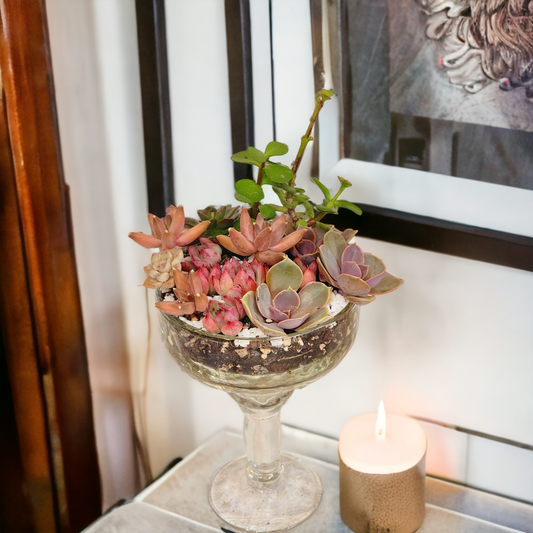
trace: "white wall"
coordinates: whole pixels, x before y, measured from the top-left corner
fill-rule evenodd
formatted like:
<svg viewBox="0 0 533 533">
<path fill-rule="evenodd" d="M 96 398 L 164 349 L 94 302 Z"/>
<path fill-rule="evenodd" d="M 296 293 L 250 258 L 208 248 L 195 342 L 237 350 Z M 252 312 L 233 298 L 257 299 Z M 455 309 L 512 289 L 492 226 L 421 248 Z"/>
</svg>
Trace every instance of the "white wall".
<svg viewBox="0 0 533 533">
<path fill-rule="evenodd" d="M 97 444 L 103 487 L 103 509 L 107 508 L 121 498 L 134 496 L 144 482 L 137 469 L 137 459 L 133 436 L 132 390 L 136 405 L 142 392 L 144 362 L 147 349 L 146 299 L 143 290 L 138 287 L 146 257 L 142 250 L 127 239 L 127 233 L 133 229 L 145 229 L 147 204 L 144 171 L 141 112 L 134 2 L 126 0 L 46 0 L 65 179 L 70 188 L 77 263 L 88 354 Z"/>
<path fill-rule="evenodd" d="M 360 329 L 354 348 L 340 367 L 320 381 L 294 394 L 281 415 L 284 422 L 337 437 L 344 423 L 355 414 L 374 410 L 382 397 L 391 411 L 408 413 L 533 445 L 533 337 L 529 323 L 533 310 L 533 273 L 362 239 L 364 248 L 384 258 L 389 270 L 407 281 L 399 290 L 363 309 Z M 81 121 L 64 118 L 81 104 L 79 98 L 60 96 L 72 83 L 70 71 L 56 77 L 61 121 L 71 124 L 62 128 L 64 156 L 77 170 L 79 178 L 66 174 L 73 191 L 80 190 L 74 209 L 76 246 L 93 230 L 99 234 L 79 269 L 93 268 L 95 277 L 82 284 L 82 297 L 86 303 L 99 283 L 98 239 L 109 238 L 109 268 L 116 277 L 127 334 L 127 347 L 138 414 L 145 397 L 148 453 L 155 475 L 174 457 L 185 454 L 221 427 L 241 427 L 242 415 L 226 394 L 202 385 L 183 374 L 161 346 L 153 311 L 149 330 L 144 316 L 145 308 L 141 265 L 149 261 L 149 252 L 138 249 L 124 237 L 128 230 L 146 230 L 139 92 L 134 55 L 135 27 L 132 18 L 133 0 L 77 0 L 94 8 L 94 44 L 97 77 L 84 79 L 89 99 L 101 95 Z M 206 204 L 232 201 L 229 115 L 223 3 L 215 0 L 166 0 L 177 200 L 186 204 L 187 215 Z M 454 195 L 443 196 L 434 178 L 413 171 L 337 160 L 334 130 L 320 146 L 325 181 L 332 184 L 338 171 L 354 182 L 350 199 L 432 214 L 444 218 L 451 212 L 477 220 L 507 194 L 521 215 L 513 218 L 509 212 L 496 221 L 501 229 L 533 236 L 531 215 L 523 212 L 531 200 L 531 191 L 487 186 L 481 198 L 473 198 L 468 210 L 450 203 Z M 277 140 L 289 143 L 293 157 L 312 110 L 313 96 L 308 0 L 273 1 L 274 20 L 281 26 L 290 21 L 292 30 L 274 34 L 274 69 L 276 96 Z M 261 39 L 254 38 L 254 68 L 256 124 L 269 129 L 268 48 L 264 17 L 267 0 L 253 0 L 252 27 L 259 25 Z M 467 441 L 430 429 L 440 461 L 432 461 L 435 474 L 466 481 L 476 486 L 475 467 L 468 468 Z M 70 43 L 79 39 L 86 22 L 82 17 L 68 21 Z M 92 206 L 108 205 L 111 215 L 91 227 Z M 331 101 L 328 121 L 324 120 L 321 135 L 327 135 L 326 121 L 334 128 L 336 103 Z M 307 159 L 298 178 L 307 187 L 311 163 Z M 99 306 L 84 306 L 87 322 L 102 312 Z M 88 327 L 88 343 L 103 339 L 96 328 Z M 514 481 L 507 477 L 508 493 L 520 498 Z M 456 180 L 461 194 L 468 194 L 468 180 Z M 264 129 L 255 134 L 260 145 L 269 141 Z M 116 306 L 102 295 L 100 303 L 106 309 Z M 50 4 L 73 6 L 68 0 L 49 0 Z M 65 131 L 79 140 L 74 144 L 65 138 Z M 97 153 L 90 150 L 92 143 L 100 143 Z M 102 123 L 90 128 L 97 115 Z M 69 56 L 86 53 L 71 49 Z M 55 19 L 66 23 L 58 10 Z"/>
</svg>

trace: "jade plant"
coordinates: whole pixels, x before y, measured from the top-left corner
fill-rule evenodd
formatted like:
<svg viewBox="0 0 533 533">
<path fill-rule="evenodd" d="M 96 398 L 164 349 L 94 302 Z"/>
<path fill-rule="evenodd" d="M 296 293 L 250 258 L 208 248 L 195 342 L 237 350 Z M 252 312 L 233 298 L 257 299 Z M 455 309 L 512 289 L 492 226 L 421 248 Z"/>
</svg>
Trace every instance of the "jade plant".
<svg viewBox="0 0 533 533">
<path fill-rule="evenodd" d="M 404 281 L 388 273 L 382 260 L 364 251 L 355 243 L 356 230 L 348 228 L 341 231 L 323 220 L 324 216 L 337 214 L 340 207 L 361 215 L 361 209 L 340 197 L 352 183 L 339 176 L 339 189 L 333 193 L 316 178 L 310 178 L 324 196 L 320 203 L 313 202 L 304 189 L 296 184 L 297 174 L 307 146 L 312 140 L 312 131 L 321 109 L 332 96 L 332 91 L 322 90 L 317 95 L 313 113 L 292 164 L 288 167 L 275 159 L 288 153 L 288 146 L 278 141 L 270 142 L 263 151 L 252 146 L 231 156 L 234 162 L 257 166 L 257 178 L 237 181 L 235 199 L 245 205 L 208 206 L 197 211 L 198 219 L 186 217 L 183 206 L 170 206 L 162 219 L 149 213 L 148 218 L 151 234 L 136 232 L 129 234 L 135 242 L 147 248 L 158 248 L 145 270 L 147 277 L 143 286 L 160 291 L 156 306 L 160 311 L 194 321 L 209 333 L 234 336 L 251 327 L 260 328 L 265 335 L 280 336 L 313 328 L 328 318 L 332 291 L 355 305 L 367 305 L 378 296 L 396 290 Z M 279 199 L 279 204 L 265 202 L 265 187 L 271 187 Z"/>
</svg>

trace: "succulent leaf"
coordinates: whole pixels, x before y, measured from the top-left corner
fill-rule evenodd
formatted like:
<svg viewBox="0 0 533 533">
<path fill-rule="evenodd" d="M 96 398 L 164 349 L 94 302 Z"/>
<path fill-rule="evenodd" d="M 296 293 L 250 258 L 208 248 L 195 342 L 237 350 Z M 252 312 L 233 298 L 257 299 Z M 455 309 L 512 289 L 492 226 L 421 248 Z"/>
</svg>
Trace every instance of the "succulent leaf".
<svg viewBox="0 0 533 533">
<path fill-rule="evenodd" d="M 360 278 L 352 276 L 348 274 L 342 273 L 339 277 L 337 281 L 340 288 L 345 294 L 353 296 L 361 296 L 366 294 L 371 290 L 368 284 Z"/>
<path fill-rule="evenodd" d="M 225 235 L 218 235 L 217 238 L 218 242 L 225 248 L 231 252 L 237 255 L 246 255 L 234 245 L 230 237 L 229 237 Z"/>
<path fill-rule="evenodd" d="M 266 279 L 267 284 L 273 297 L 283 290 L 288 289 L 292 289 L 296 290 L 300 287 L 303 277 L 301 269 L 292 261 L 287 256 L 283 260 L 270 268 L 267 274 Z"/>
<path fill-rule="evenodd" d="M 338 262 L 333 251 L 328 246 L 324 244 L 319 249 L 322 264 L 325 268 L 329 275 L 330 279 L 336 280 L 341 273 L 340 267 Z M 332 285 L 336 286 L 336 282 L 333 282 Z"/>
<path fill-rule="evenodd" d="M 360 264 L 365 263 L 365 255 L 363 251 L 360 247 L 355 244 L 348 244 L 345 249 L 342 255 L 341 259 L 341 263 L 350 262 L 354 262 Z"/>
<path fill-rule="evenodd" d="M 336 281 L 331 277 L 327 269 L 322 262 L 320 258 L 318 260 L 317 258 L 317 263 L 318 267 L 320 280 L 326 282 L 335 287 L 339 287 Z"/>
<path fill-rule="evenodd" d="M 291 248 L 301 240 L 306 231 L 306 228 L 302 228 L 295 231 L 286 236 L 279 240 L 277 244 L 270 246 L 270 249 L 277 252 L 283 252 Z"/>
<path fill-rule="evenodd" d="M 292 313 L 300 308 L 300 297 L 297 292 L 293 289 L 288 289 L 280 292 L 275 296 L 272 302 L 273 307 L 285 313 Z"/>
<path fill-rule="evenodd" d="M 273 319 L 271 310 L 272 304 L 272 300 L 270 292 L 266 283 L 262 283 L 258 288 L 256 292 L 258 309 L 263 316 L 268 319 Z"/>
<path fill-rule="evenodd" d="M 231 227 L 229 231 L 229 236 L 235 248 L 241 251 L 240 255 L 251 255 L 257 251 L 253 243 L 248 240 L 243 234 Z"/>
<path fill-rule="evenodd" d="M 324 236 L 323 242 L 325 246 L 331 250 L 339 266 L 342 262 L 342 254 L 347 246 L 346 242 L 344 238 L 340 233 L 335 230 L 329 230 Z"/>
<path fill-rule="evenodd" d="M 366 305 L 370 303 L 375 300 L 376 296 L 370 295 L 372 296 L 366 295 L 368 296 L 350 296 L 345 294 L 344 296 L 346 300 L 347 300 L 358 305 Z"/>
<path fill-rule="evenodd" d="M 382 260 L 373 255 L 374 254 L 366 253 L 365 252 L 364 257 L 365 260 L 364 263 L 369 266 L 369 270 L 366 276 L 369 279 L 384 273 L 385 271 L 385 266 Z"/>
<path fill-rule="evenodd" d="M 160 310 L 170 315 L 177 316 L 181 316 L 190 315 L 195 312 L 195 304 L 192 302 L 185 302 L 181 303 L 175 302 L 168 302 L 156 302 L 155 306 Z"/>
<path fill-rule="evenodd" d="M 393 291 L 405 282 L 405 281 L 392 275 L 387 272 L 385 272 L 381 281 L 375 286 L 371 290 L 370 295 L 379 295 L 388 293 Z"/>
<path fill-rule="evenodd" d="M 346 274 L 349 274 L 356 277 L 360 278 L 364 277 L 362 275 L 361 269 L 356 262 L 343 262 L 342 265 L 342 272 Z"/>
<path fill-rule="evenodd" d="M 251 292 L 246 293 L 242 299 L 242 303 L 248 316 L 253 324 L 264 331 L 268 334 L 274 336 L 284 336 L 286 335 L 283 329 L 279 328 L 275 323 L 266 323 L 257 306 L 255 293 Z"/>
<path fill-rule="evenodd" d="M 304 331 L 313 327 L 314 327 L 329 317 L 329 311 L 326 307 L 321 309 L 319 309 L 310 315 L 308 319 L 299 327 L 295 329 L 299 332 Z"/>
<path fill-rule="evenodd" d="M 300 311 L 312 313 L 317 309 L 324 307 L 328 304 L 331 294 L 331 289 L 322 283 L 318 282 L 311 282 L 304 287 L 299 293 L 300 303 Z"/>
<path fill-rule="evenodd" d="M 282 321 L 278 322 L 278 326 L 284 329 L 295 329 L 302 325 L 303 322 L 307 319 L 309 315 L 307 314 L 302 315 L 304 316 L 298 317 L 292 317 Z"/>
<path fill-rule="evenodd" d="M 267 146 L 264 153 L 265 157 L 281 156 L 287 154 L 289 149 L 288 145 L 275 141 L 271 141 Z"/>
</svg>

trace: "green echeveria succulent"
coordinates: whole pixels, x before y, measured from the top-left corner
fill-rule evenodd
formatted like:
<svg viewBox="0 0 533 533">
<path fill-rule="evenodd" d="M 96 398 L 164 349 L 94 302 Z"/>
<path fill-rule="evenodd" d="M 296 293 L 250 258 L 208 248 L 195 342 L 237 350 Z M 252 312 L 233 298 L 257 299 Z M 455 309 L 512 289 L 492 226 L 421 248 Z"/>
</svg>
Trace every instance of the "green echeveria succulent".
<svg viewBox="0 0 533 533">
<path fill-rule="evenodd" d="M 371 254 L 363 252 L 361 248 L 355 244 L 348 244 L 342 234 L 335 230 L 330 230 L 324 236 L 323 243 L 319 248 L 320 257 L 318 259 L 318 265 L 321 279 L 338 288 L 346 299 L 359 305 L 364 305 L 373 301 L 375 297 L 393 291 L 401 285 L 404 281 L 388 273 L 382 260 Z"/>
<path fill-rule="evenodd" d="M 208 229 L 204 232 L 204 236 L 211 237 L 215 237 L 218 235 L 228 235 L 228 229 L 234 225 L 240 215 L 241 207 L 234 207 L 230 205 L 226 205 L 219 208 L 213 206 L 209 206 L 202 210 L 197 211 L 199 217 L 201 221 L 209 221 L 210 223 Z"/>
<path fill-rule="evenodd" d="M 329 316 L 327 305 L 330 299 L 331 289 L 322 283 L 318 282 L 309 283 L 299 291 L 303 278 L 302 270 L 286 256 L 282 261 L 271 267 L 266 275 L 266 283 L 261 284 L 256 292 L 250 291 L 242 298 L 242 302 L 248 316 L 254 325 L 260 328 L 269 335 L 276 336 L 286 335 L 285 330 L 293 330 L 302 331 L 317 325 Z"/>
</svg>

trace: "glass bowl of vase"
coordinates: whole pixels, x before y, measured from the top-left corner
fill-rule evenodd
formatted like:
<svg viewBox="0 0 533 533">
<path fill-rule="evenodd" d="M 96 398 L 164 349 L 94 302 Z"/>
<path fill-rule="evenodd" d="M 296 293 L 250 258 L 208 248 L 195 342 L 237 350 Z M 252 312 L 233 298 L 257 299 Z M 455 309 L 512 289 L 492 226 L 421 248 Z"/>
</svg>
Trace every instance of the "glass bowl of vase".
<svg viewBox="0 0 533 533">
<path fill-rule="evenodd" d="M 359 306 L 349 303 L 343 310 L 309 330 L 278 337 L 235 337 L 210 333 L 174 316 L 158 311 L 163 343 L 171 355 L 185 372 L 198 381 L 226 392 L 237 402 L 245 416 L 244 428 L 246 456 L 232 461 L 217 472 L 209 488 L 209 500 L 214 511 L 228 524 L 244 531 L 266 532 L 290 529 L 307 519 L 318 508 L 322 495 L 322 486 L 317 474 L 298 458 L 281 452 L 280 410 L 295 389 L 303 387 L 315 381 L 336 367 L 352 346 L 357 332 L 359 320 Z M 159 290 L 156 299 L 162 300 Z"/>
</svg>

